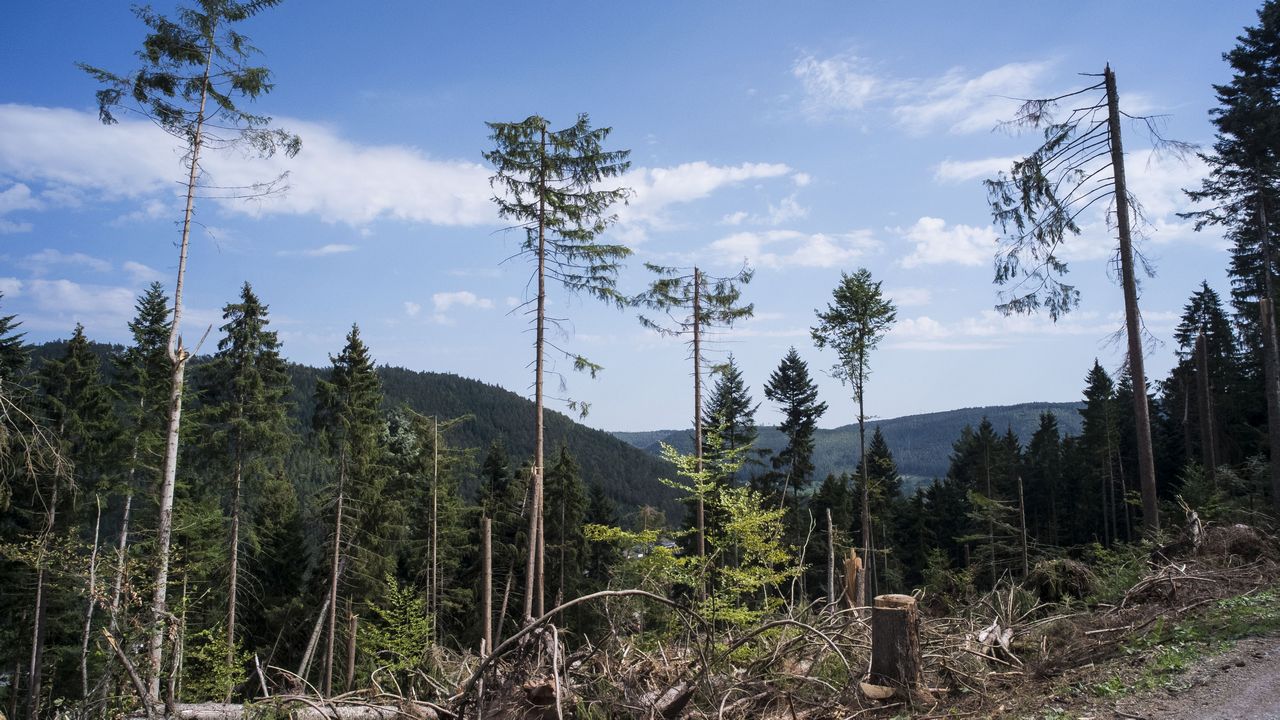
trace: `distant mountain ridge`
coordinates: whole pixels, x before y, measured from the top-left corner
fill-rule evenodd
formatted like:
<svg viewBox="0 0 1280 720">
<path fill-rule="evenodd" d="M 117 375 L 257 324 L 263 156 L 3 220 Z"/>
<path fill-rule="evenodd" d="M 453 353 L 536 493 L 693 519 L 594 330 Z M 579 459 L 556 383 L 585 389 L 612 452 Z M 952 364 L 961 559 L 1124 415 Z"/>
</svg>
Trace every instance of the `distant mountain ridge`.
<svg viewBox="0 0 1280 720">
<path fill-rule="evenodd" d="M 976 427 L 985 416 L 1000 434 L 1011 428 L 1025 447 L 1038 425 L 1041 412 L 1051 412 L 1056 417 L 1062 435 L 1078 435 L 1083 425 L 1078 410 L 1083 407 L 1083 402 L 1032 402 L 1002 406 L 975 407 L 868 421 L 867 426 L 868 441 L 876 426 L 881 429 L 902 474 L 918 482 L 944 476 L 948 469 L 952 446 L 965 425 Z M 832 474 L 855 471 L 858 463 L 858 428 L 854 423 L 835 428 L 818 430 L 815 436 L 815 478 L 820 479 Z M 684 452 L 692 451 L 691 433 L 687 430 L 658 430 L 660 431 L 614 432 L 614 436 L 650 453 L 658 453 L 660 441 Z M 785 445 L 785 436 L 773 426 L 760 427 L 756 447 L 777 451 Z"/>
</svg>

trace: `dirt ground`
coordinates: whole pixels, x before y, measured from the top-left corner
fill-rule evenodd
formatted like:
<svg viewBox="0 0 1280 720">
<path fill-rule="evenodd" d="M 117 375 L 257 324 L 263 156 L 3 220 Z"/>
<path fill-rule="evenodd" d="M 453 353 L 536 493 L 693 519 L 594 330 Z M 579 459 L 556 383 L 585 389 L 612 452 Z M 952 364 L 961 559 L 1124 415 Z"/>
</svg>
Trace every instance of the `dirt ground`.
<svg viewBox="0 0 1280 720">
<path fill-rule="evenodd" d="M 1205 658 L 1183 676 L 1187 687 L 1175 693 L 1165 691 L 1153 692 L 1116 703 L 1116 717 L 1177 720 L 1248 720 L 1280 719 L 1280 636 L 1245 638 L 1226 653 Z"/>
</svg>

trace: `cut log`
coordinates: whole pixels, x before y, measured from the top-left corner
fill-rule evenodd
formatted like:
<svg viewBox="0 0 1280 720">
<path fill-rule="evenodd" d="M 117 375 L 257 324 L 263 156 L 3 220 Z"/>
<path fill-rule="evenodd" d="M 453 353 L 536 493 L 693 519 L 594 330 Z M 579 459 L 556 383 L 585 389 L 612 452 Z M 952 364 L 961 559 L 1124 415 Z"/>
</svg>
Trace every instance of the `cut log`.
<svg viewBox="0 0 1280 720">
<path fill-rule="evenodd" d="M 915 598 L 911 596 L 892 594 L 877 596 L 874 601 L 871 618 L 872 650 L 870 674 L 867 683 L 895 689 L 894 695 L 915 702 L 929 701 L 930 696 L 923 682 L 919 634 L 920 619 Z"/>
<path fill-rule="evenodd" d="M 409 718 L 416 720 L 437 720 L 439 716 L 435 709 L 421 703 L 407 703 L 402 707 L 383 705 L 332 704 L 316 700 L 314 705 L 295 703 L 288 703 L 289 712 L 287 716 L 292 720 L 405 720 Z M 245 720 L 264 716 L 264 709 L 271 708 L 271 704 L 249 705 L 218 703 L 200 703 L 196 704 L 177 704 L 169 717 L 173 720 Z M 142 714 L 136 713 L 127 717 L 131 720 L 143 718 Z"/>
</svg>

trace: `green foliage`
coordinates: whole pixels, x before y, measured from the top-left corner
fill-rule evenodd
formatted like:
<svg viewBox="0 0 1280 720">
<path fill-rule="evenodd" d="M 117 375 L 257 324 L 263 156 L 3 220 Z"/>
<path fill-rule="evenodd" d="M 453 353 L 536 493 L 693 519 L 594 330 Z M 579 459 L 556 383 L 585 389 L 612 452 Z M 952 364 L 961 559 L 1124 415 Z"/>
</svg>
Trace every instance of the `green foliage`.
<svg viewBox="0 0 1280 720">
<path fill-rule="evenodd" d="M 807 365 L 800 357 L 795 348 L 791 347 L 770 376 L 764 388 L 765 398 L 777 404 L 783 418 L 777 429 L 786 437 L 786 444 L 771 457 L 772 472 L 764 486 L 757 487 L 768 497 L 776 493 L 782 503 L 788 487 L 797 501 L 801 492 L 807 490 L 814 475 L 814 438 L 818 421 L 827 410 L 827 404 L 818 400 L 818 388 L 810 376 Z"/>
<path fill-rule="evenodd" d="M 880 282 L 873 281 L 869 271 L 862 267 L 853 276 L 842 272 L 841 281 L 833 292 L 833 302 L 828 303 L 826 311 L 815 311 L 820 324 L 811 329 L 811 337 L 818 348 L 831 347 L 837 354 L 838 362 L 832 367 L 832 375 L 852 388 L 854 398 L 860 405 L 864 397 L 865 384 L 870 375 L 870 354 L 896 321 L 896 309 L 891 300 L 883 296 Z"/>
<path fill-rule="evenodd" d="M 1140 545 L 1122 545 L 1109 549 L 1095 543 L 1086 548 L 1085 560 L 1097 578 L 1097 590 L 1085 600 L 1090 605 L 1103 603 L 1112 604 L 1118 603 L 1124 596 L 1147 572 L 1146 553 Z"/>
<path fill-rule="evenodd" d="M 254 49 L 246 37 L 235 30 L 234 25 L 278 4 L 281 0 L 197 0 L 194 6 L 181 7 L 175 20 L 155 12 L 150 6 L 135 6 L 133 12 L 150 29 L 138 56 L 144 63 L 141 68 L 124 76 L 79 62 L 79 67 L 105 87 L 96 93 L 102 122 L 112 124 L 121 108 L 145 115 L 184 143 L 206 143 L 212 140 L 225 147 L 241 140 L 266 157 L 281 147 L 291 157 L 301 149 L 301 139 L 282 130 L 266 128 L 271 118 L 247 113 L 237 105 L 237 98 L 252 100 L 273 89 L 268 68 L 246 64 Z M 230 128 L 236 137 L 219 135 Z M 208 138 L 202 138 L 196 129 L 201 128 Z"/>
<path fill-rule="evenodd" d="M 375 656 L 377 665 L 386 668 L 402 680 L 402 687 L 408 687 L 404 682 L 410 672 L 422 668 L 432 641 L 432 620 L 427 611 L 427 603 L 415 585 L 401 583 L 389 574 L 384 577 L 384 587 L 378 599 L 370 604 L 373 621 L 362 624 L 361 628 L 367 639 L 365 646 Z"/>
<path fill-rule="evenodd" d="M 189 633 L 184 641 L 183 682 L 184 699 L 194 702 L 205 701 L 221 701 L 230 695 L 235 687 L 246 680 L 246 667 L 252 655 L 244 651 L 239 642 L 232 653 L 227 644 L 227 632 L 224 626 L 216 626 Z M 228 662 L 229 657 L 233 658 L 233 662 Z"/>
</svg>

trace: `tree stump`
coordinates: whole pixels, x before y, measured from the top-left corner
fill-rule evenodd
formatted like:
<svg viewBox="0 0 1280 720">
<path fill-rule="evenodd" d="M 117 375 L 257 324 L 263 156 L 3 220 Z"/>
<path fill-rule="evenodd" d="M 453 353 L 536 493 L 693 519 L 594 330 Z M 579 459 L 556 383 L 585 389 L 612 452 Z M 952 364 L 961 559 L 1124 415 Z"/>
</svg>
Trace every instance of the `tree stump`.
<svg viewBox="0 0 1280 720">
<path fill-rule="evenodd" d="M 919 634 L 920 619 L 915 598 L 907 595 L 890 594 L 878 596 L 874 599 L 871 618 L 872 644 L 870 675 L 863 691 L 870 697 L 884 696 L 883 689 L 891 689 L 893 695 L 915 702 L 927 702 L 932 698 L 923 682 Z"/>
</svg>

